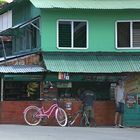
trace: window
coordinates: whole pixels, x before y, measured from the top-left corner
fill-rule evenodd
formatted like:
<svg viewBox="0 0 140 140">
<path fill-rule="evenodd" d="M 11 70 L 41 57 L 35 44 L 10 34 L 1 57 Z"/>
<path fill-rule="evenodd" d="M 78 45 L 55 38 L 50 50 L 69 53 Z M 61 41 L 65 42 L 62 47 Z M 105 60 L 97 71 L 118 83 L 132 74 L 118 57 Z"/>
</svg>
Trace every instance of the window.
<svg viewBox="0 0 140 140">
<path fill-rule="evenodd" d="M 31 47 L 32 49 L 37 48 L 37 32 L 38 30 L 34 27 L 32 25 L 31 29 L 32 33 L 31 31 Z"/>
<path fill-rule="evenodd" d="M 25 48 L 24 48 L 26 43 L 25 36 L 25 31 L 23 29 L 19 32 L 21 33 L 17 36 L 13 36 L 13 45 L 12 43 L 13 49 L 13 53 L 23 52 Z"/>
<path fill-rule="evenodd" d="M 31 32 L 27 27 L 25 32 L 26 38 L 26 50 L 32 49 L 31 48 Z"/>
<path fill-rule="evenodd" d="M 58 40 L 57 47 L 61 49 L 65 49 L 69 48 L 76 49 L 76 48 L 85 49 L 87 48 L 87 21 L 58 21 L 58 38 L 57 38 Z"/>
<path fill-rule="evenodd" d="M 25 30 L 27 31 L 25 31 L 26 33 L 26 50 L 31 49 L 35 49 L 39 47 L 40 36 L 39 35 L 39 30 L 35 27 L 39 27 L 39 20 L 36 20 L 38 21 L 34 21 L 32 24 L 34 25 L 28 25 Z"/>
<path fill-rule="evenodd" d="M 19 81 L 13 81 L 15 82 L 10 81 L 6 81 L 4 87 L 4 100 L 7 101 L 17 101 L 32 100 L 34 101 L 40 98 L 40 82 L 38 81 L 23 81 L 17 80 Z M 24 75 L 20 76 L 22 75 L 18 76 L 18 77 L 22 76 L 21 77 L 23 76 L 24 78 L 28 76 Z M 9 78 L 7 74 L 7 79 L 10 78 L 10 76 Z M 13 80 L 15 78 L 14 76 Z M 33 74 L 32 76 L 34 76 Z M 17 75 L 16 76 L 17 78 Z"/>
<path fill-rule="evenodd" d="M 129 21 L 125 22 L 117 22 L 117 43 L 116 41 L 117 48 L 131 48 L 129 49 L 136 48 L 140 48 L 140 21 Z"/>
<path fill-rule="evenodd" d="M 8 28 L 12 27 L 12 11 L 9 11 L 5 13 L 1 15 L 0 16 L 0 32 L 7 29 Z"/>
<path fill-rule="evenodd" d="M 39 18 L 37 18 L 33 20 L 21 25 L 19 28 L 18 33 L 19 33 L 18 36 L 15 36 L 13 44 L 14 45 L 13 48 L 14 46 L 13 51 L 14 53 L 23 52 L 27 52 L 29 51 L 38 49 L 40 46 L 40 38 L 39 23 Z"/>
</svg>

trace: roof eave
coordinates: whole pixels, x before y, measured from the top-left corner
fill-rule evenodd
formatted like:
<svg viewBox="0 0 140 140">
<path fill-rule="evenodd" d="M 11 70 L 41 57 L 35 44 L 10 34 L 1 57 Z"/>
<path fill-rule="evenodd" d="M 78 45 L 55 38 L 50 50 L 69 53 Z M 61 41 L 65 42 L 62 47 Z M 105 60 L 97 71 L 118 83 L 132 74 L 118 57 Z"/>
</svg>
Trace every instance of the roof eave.
<svg viewBox="0 0 140 140">
<path fill-rule="evenodd" d="M 67 9 L 71 10 L 69 9 L 82 10 L 140 10 L 140 8 L 88 8 L 84 7 L 86 8 L 82 7 L 84 8 L 69 7 L 39 7 L 35 6 L 36 8 L 43 9 Z"/>
<path fill-rule="evenodd" d="M 0 11 L 0 14 L 2 14 L 9 10 L 11 10 L 16 4 L 16 2 L 12 2 L 12 3 L 7 4 L 3 7 L 2 8 Z"/>
</svg>

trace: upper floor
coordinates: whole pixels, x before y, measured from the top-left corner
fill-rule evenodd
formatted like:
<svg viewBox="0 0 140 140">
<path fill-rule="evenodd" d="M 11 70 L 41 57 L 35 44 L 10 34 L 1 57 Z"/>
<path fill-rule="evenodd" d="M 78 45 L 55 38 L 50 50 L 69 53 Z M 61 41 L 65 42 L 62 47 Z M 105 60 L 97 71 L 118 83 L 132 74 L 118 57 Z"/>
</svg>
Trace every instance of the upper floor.
<svg viewBox="0 0 140 140">
<path fill-rule="evenodd" d="M 20 0 L 12 2 L 8 5 L 7 5 L 0 10 L 0 35 L 3 36 L 0 41 L 0 57 L 4 56 L 4 55 L 8 56 L 20 54 L 37 51 L 40 50 L 40 40 L 39 21 L 40 9 L 35 8 L 30 2 L 29 0 Z"/>
<path fill-rule="evenodd" d="M 47 52 L 51 51 L 60 52 L 140 52 L 140 1 L 136 0 L 133 3 L 133 0 L 124 0 L 121 4 L 120 0 L 108 0 L 104 1 L 98 0 L 99 1 L 91 0 L 75 1 L 75 5 L 73 1 L 70 2 L 59 0 L 55 3 L 51 0 L 46 1 L 44 0 L 39 1 L 33 0 L 18 0 L 10 4 L 9 8 L 5 8 L 1 10 L 1 17 L 7 12 L 13 13 L 12 14 L 10 22 L 7 23 L 12 27 L 7 26 L 10 30 L 1 31 L 0 35 L 10 36 L 12 44 L 11 47 L 12 54 L 17 54 L 21 53 L 34 51 L 39 50 Z M 2 23 L 5 25 L 4 19 L 0 18 Z"/>
<path fill-rule="evenodd" d="M 42 45 L 41 46 L 43 51 L 73 51 L 96 52 L 140 52 L 140 13 L 139 15 L 140 10 L 76 10 L 66 10 L 62 9 L 56 10 L 48 10 L 44 9 L 41 13 L 41 41 Z"/>
</svg>

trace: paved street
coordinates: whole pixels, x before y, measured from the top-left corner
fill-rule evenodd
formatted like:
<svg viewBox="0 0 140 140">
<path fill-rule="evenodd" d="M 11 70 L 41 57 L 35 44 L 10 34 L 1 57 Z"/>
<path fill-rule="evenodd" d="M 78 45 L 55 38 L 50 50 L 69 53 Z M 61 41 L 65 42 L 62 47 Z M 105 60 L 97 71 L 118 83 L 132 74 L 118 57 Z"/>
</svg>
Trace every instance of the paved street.
<svg viewBox="0 0 140 140">
<path fill-rule="evenodd" d="M 35 126 L 17 125 L 0 125 L 0 139 L 3 140 L 139 140 L 140 138 L 140 128 L 117 128 L 101 127 L 91 128 L 73 127 L 59 127 L 41 126 Z"/>
</svg>

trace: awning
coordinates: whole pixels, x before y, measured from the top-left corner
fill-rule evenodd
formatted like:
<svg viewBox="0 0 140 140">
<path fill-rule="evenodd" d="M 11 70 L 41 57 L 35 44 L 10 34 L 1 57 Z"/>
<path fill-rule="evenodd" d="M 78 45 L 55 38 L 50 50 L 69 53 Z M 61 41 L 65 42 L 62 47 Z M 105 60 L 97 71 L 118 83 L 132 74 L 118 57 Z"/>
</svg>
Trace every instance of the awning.
<svg viewBox="0 0 140 140">
<path fill-rule="evenodd" d="M 38 65 L 19 65 L 5 66 L 1 65 L 0 68 L 0 73 L 3 74 L 17 74 L 32 73 L 37 73 L 44 72 L 47 70 L 42 67 Z"/>
<path fill-rule="evenodd" d="M 14 36 L 15 34 L 14 30 L 15 31 L 17 29 L 22 28 L 30 24 L 32 24 L 34 26 L 36 27 L 35 28 L 39 29 L 39 27 L 38 27 L 33 24 L 33 22 L 39 19 L 39 17 L 35 17 L 37 18 L 34 18 L 30 20 L 20 23 L 16 25 L 1 32 L 0 31 L 0 36 Z"/>
<path fill-rule="evenodd" d="M 121 53 L 78 53 L 74 52 L 68 53 L 53 53 L 49 52 L 51 53 L 44 53 L 44 60 L 47 70 L 51 71 L 52 72 L 60 72 L 79 73 L 116 73 L 135 72 L 140 72 L 140 54 Z"/>
<path fill-rule="evenodd" d="M 140 0 L 30 0 L 33 5 L 38 8 L 48 8 L 52 9 L 56 8 L 71 9 L 140 9 Z"/>
</svg>

